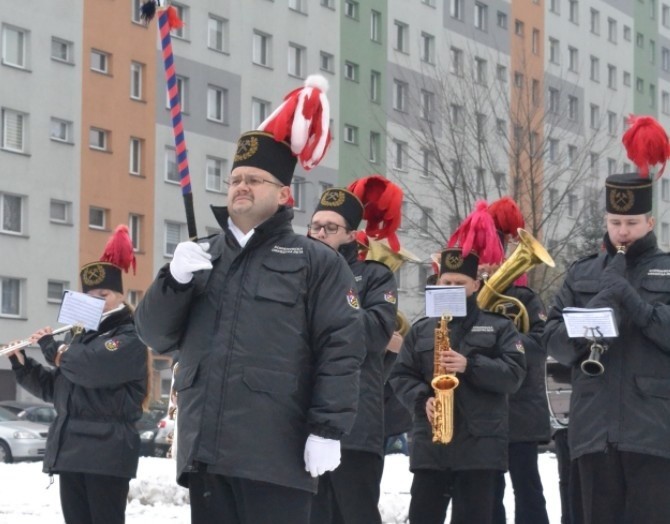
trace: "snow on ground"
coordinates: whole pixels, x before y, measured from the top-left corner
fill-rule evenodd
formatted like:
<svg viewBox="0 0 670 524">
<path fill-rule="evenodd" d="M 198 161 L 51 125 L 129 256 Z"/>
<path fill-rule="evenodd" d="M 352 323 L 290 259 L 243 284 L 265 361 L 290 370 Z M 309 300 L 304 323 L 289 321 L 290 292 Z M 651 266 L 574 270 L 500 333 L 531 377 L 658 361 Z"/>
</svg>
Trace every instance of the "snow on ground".
<svg viewBox="0 0 670 524">
<path fill-rule="evenodd" d="M 0 464 L 0 524 L 59 524 L 63 522 L 60 506 L 57 474 L 53 478 L 53 484 L 49 486 L 49 477 L 41 472 L 41 463 Z M 163 524 L 188 524 L 190 520 L 187 491 L 175 484 L 175 463 L 171 460 L 162 458 L 142 457 L 137 478 L 131 481 L 126 524 L 152 524 L 156 522 Z M 388 455 L 386 459 L 382 482 L 380 506 L 384 524 L 402 524 L 406 522 L 409 504 L 412 476 L 408 469 L 408 458 L 402 455 Z M 544 453 L 539 456 L 539 462 L 551 524 L 560 524 L 560 502 L 556 459 L 554 454 Z M 511 485 L 508 479 L 505 500 L 508 523 L 514 523 L 514 505 Z"/>
</svg>

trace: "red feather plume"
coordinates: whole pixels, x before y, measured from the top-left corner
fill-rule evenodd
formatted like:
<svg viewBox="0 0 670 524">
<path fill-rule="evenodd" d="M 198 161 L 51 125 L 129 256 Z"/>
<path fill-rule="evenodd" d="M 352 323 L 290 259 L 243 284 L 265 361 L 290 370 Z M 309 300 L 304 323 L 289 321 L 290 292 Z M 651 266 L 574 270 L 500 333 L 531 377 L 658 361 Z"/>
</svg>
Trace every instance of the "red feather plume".
<svg viewBox="0 0 670 524">
<path fill-rule="evenodd" d="M 476 203 L 476 208 L 461 224 L 450 238 L 448 243 L 448 247 L 452 247 L 458 245 L 462 250 L 463 257 L 466 257 L 472 250 L 479 255 L 479 264 L 496 264 L 502 262 L 504 255 L 501 243 L 496 231 L 496 227 L 493 218 L 488 210 L 488 205 L 486 201 L 482 200 Z"/>
<path fill-rule="evenodd" d="M 496 229 L 507 235 L 511 235 L 515 238 L 518 236 L 517 229 L 525 226 L 524 218 L 520 210 L 515 201 L 511 198 L 506 196 L 492 203 L 488 208 L 488 212 L 493 218 Z"/>
<path fill-rule="evenodd" d="M 122 224 L 117 227 L 105 246 L 103 254 L 99 261 L 108 262 L 118 267 L 127 273 L 132 265 L 134 275 L 136 268 L 136 260 L 132 243 L 127 226 Z"/>
<path fill-rule="evenodd" d="M 627 122 L 630 127 L 623 136 L 622 141 L 627 151 L 628 158 L 637 166 L 641 177 L 648 177 L 650 165 L 663 164 L 656 177 L 662 176 L 667 160 L 670 156 L 670 144 L 667 134 L 663 128 L 653 117 L 629 115 Z"/>
<path fill-rule="evenodd" d="M 392 250 L 396 252 L 400 251 L 400 244 L 395 232 L 401 226 L 403 192 L 401 188 L 381 175 L 373 175 L 356 180 L 347 188 L 360 199 L 364 206 L 364 212 L 363 217 L 366 221 L 366 234 L 373 239 L 380 240 L 386 238 Z"/>
</svg>

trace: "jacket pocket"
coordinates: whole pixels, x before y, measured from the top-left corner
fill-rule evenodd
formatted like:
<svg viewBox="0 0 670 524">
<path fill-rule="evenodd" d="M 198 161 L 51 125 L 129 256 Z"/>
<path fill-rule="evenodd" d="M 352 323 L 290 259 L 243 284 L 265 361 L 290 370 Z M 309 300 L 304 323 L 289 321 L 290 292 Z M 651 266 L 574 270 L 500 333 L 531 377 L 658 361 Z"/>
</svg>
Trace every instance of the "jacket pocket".
<svg viewBox="0 0 670 524">
<path fill-rule="evenodd" d="M 105 438 L 111 435 L 114 429 L 113 423 L 90 421 L 85 420 L 71 419 L 68 424 L 68 428 L 67 429 L 70 433 L 88 436 L 98 438 Z"/>
<path fill-rule="evenodd" d="M 296 304 L 300 295 L 303 293 L 303 274 L 305 266 L 305 260 L 301 258 L 285 255 L 281 257 L 273 257 L 265 259 L 262 263 L 262 267 L 259 273 L 255 299 L 268 300 L 291 306 Z"/>
<path fill-rule="evenodd" d="M 648 377 L 640 376 L 635 376 L 635 383 L 639 391 L 644 395 L 650 397 L 656 397 L 666 399 L 670 399 L 670 382 L 665 378 Z"/>
<path fill-rule="evenodd" d="M 195 365 L 183 367 L 180 365 L 177 369 L 174 382 L 174 389 L 178 392 L 189 388 L 192 386 L 196 376 L 198 368 L 198 364 Z"/>
<path fill-rule="evenodd" d="M 243 381 L 250 390 L 263 393 L 289 395 L 293 394 L 297 389 L 297 378 L 293 375 L 289 373 L 279 371 L 247 366 L 244 370 Z"/>
</svg>

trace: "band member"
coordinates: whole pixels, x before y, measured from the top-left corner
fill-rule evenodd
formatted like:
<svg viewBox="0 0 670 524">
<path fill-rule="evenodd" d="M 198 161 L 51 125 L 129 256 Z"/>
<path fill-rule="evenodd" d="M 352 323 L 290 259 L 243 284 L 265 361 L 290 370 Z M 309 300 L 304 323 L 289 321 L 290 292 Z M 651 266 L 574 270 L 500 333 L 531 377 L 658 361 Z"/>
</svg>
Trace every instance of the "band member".
<svg viewBox="0 0 670 524">
<path fill-rule="evenodd" d="M 17 382 L 32 394 L 54 404 L 58 416 L 49 428 L 44 464 L 44 473 L 59 475 L 61 507 L 66 524 L 120 524 L 125 522 L 125 511 L 130 479 L 135 477 L 139 460 L 140 438 L 134 423 L 142 416 L 143 404 L 148 404 L 148 350 L 136 334 L 132 310 L 124 301 L 122 274 L 134 261 L 133 250 L 126 225 L 118 227 L 108 243 L 101 261 L 86 264 L 80 271 L 82 291 L 105 300 L 103 319 L 96 331 L 79 331 L 64 342 L 56 341 L 49 326 L 31 335 L 31 340 L 38 343 L 46 360 L 52 367 L 45 367 L 19 350 L 10 356 Z"/>
<path fill-rule="evenodd" d="M 193 524 L 219 522 L 247 524 L 308 523 L 312 496 L 317 487 L 317 476 L 336 468 L 340 460 L 340 441 L 353 425 L 357 406 L 360 366 L 364 353 L 360 304 L 354 278 L 344 259 L 327 246 L 292 231 L 293 210 L 286 207 L 297 156 L 306 169 L 318 164 L 329 141 L 325 78 L 308 77 L 305 88 L 293 91 L 258 131 L 246 132 L 240 137 L 229 180 L 228 206 L 212 208 L 223 231 L 202 243 L 184 242 L 177 245 L 172 261 L 161 270 L 137 309 L 139 335 L 159 353 L 180 348 L 179 369 L 174 382 L 178 397 L 178 482 L 189 488 Z M 301 119 L 300 125 L 291 126 L 291 119 Z"/>
<path fill-rule="evenodd" d="M 550 441 L 551 430 L 545 383 L 546 348 L 540 343 L 547 316 L 544 305 L 538 294 L 529 287 L 514 283 L 500 293 L 519 301 L 526 309 L 530 326 L 527 332 L 521 330 L 519 334 L 525 349 L 526 365 L 526 376 L 519 390 L 509 396 L 509 472 L 514 492 L 516 524 L 549 524 L 542 483 L 538 467 L 538 443 Z M 487 210 L 492 217 L 505 252 L 511 239 L 518 239 L 517 228 L 524 228 L 524 219 L 516 203 L 510 197 L 504 197 L 490 204 Z M 504 504 L 505 476 L 501 473 L 498 479 L 498 487 L 494 523 L 499 524 L 507 523 Z M 512 301 L 504 304 L 506 314 L 514 318 L 519 312 L 519 306 Z M 493 263 L 479 267 L 489 276 L 493 275 L 500 265 Z"/>
<path fill-rule="evenodd" d="M 450 351 L 440 352 L 439 361 L 447 373 L 455 374 L 461 384 L 454 390 L 453 439 L 447 445 L 432 442 L 432 426 L 435 400 L 431 386 L 434 370 L 434 343 L 437 318 L 423 318 L 413 325 L 398 356 L 390 381 L 400 400 L 413 414 L 413 427 L 410 448 L 410 468 L 414 475 L 411 490 L 409 521 L 414 524 L 443 524 L 448 505 L 453 498 L 452 523 L 492 523 L 496 483 L 499 472 L 507 470 L 507 452 L 508 420 L 507 395 L 517 390 L 526 374 L 522 343 L 511 321 L 502 316 L 484 311 L 477 306 L 476 295 L 480 283 L 477 279 L 478 256 L 472 251 L 463 257 L 461 248 L 447 248 L 441 254 L 438 284 L 464 286 L 467 297 L 467 316 L 454 318 L 449 324 Z"/>
<path fill-rule="evenodd" d="M 670 257 L 659 249 L 654 232 L 652 181 L 648 176 L 648 165 L 667 160 L 670 149 L 666 133 L 651 117 L 630 118 L 631 126 L 624 136 L 629 158 L 636 162 L 641 175 L 631 173 L 608 176 L 605 185 L 606 221 L 605 252 L 581 259 L 572 265 L 550 311 L 543 338 L 550 354 L 563 364 L 572 367 L 572 389 L 568 435 L 571 458 L 576 461 L 576 473 L 581 495 L 581 515 L 585 524 L 642 522 L 646 524 L 665 523 L 670 516 L 670 500 L 667 496 L 670 486 L 670 391 L 668 379 L 670 370 Z M 600 369 L 599 373 L 586 374 L 580 365 L 589 357 L 591 345 L 585 338 L 568 338 L 562 312 L 567 306 L 612 308 L 618 325 L 618 337 L 602 341 L 609 347 L 597 357 Z M 648 157 L 646 151 L 662 153 L 659 157 Z"/>
<path fill-rule="evenodd" d="M 384 455 L 384 375 L 383 362 L 385 350 L 394 332 L 397 309 L 397 287 L 393 273 L 385 264 L 371 260 L 360 260 L 356 231 L 363 216 L 365 207 L 373 204 L 367 199 L 361 200 L 348 189 L 330 188 L 323 193 L 311 219 L 308 234 L 342 253 L 356 279 L 364 325 L 364 337 L 358 342 L 365 350 L 365 358 L 361 367 L 358 411 L 352 431 L 342 439 L 342 458 L 338 468 L 320 477 L 318 491 L 313 503 L 310 521 L 314 524 L 345 523 L 382 524 L 378 507 Z M 385 190 L 402 192 L 399 188 L 384 178 Z"/>
</svg>

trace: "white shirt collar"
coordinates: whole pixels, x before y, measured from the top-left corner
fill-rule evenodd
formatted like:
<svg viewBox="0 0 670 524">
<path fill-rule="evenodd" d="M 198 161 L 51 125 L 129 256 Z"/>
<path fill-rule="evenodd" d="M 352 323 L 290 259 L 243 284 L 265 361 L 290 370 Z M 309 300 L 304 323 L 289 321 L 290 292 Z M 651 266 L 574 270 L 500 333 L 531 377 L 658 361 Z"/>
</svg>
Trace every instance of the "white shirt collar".
<svg viewBox="0 0 670 524">
<path fill-rule="evenodd" d="M 249 240 L 253 235 L 255 231 L 255 228 L 252 228 L 248 233 L 244 234 L 233 222 L 229 216 L 228 219 L 228 226 L 230 231 L 231 231 L 242 248 L 244 248 Z"/>
</svg>

